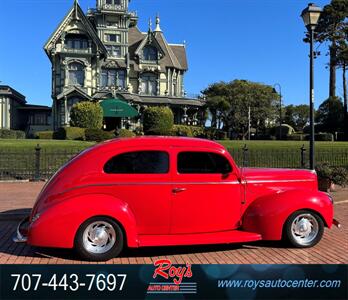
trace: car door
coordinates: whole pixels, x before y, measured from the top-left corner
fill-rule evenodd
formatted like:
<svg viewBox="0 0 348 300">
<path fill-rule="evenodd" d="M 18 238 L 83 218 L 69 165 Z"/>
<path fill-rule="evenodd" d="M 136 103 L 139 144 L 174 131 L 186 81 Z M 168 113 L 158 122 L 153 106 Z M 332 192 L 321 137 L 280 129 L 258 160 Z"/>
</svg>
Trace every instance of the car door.
<svg viewBox="0 0 348 300">
<path fill-rule="evenodd" d="M 174 162 L 176 169 L 173 173 L 172 212 L 171 234 L 205 233 L 223 231 L 235 229 L 239 226 L 241 203 L 241 187 L 236 170 L 233 170 L 231 161 L 224 155 L 223 151 L 200 148 L 176 148 L 172 155 L 175 157 Z"/>
<path fill-rule="evenodd" d="M 140 148 L 120 150 L 115 154 L 109 155 L 109 159 L 104 166 L 104 176 L 112 187 L 112 194 L 117 198 L 127 203 L 135 217 L 136 221 L 138 234 L 143 235 L 169 234 L 170 228 L 171 195 L 172 189 L 171 185 L 170 162 L 170 158 L 169 149 L 162 147 L 144 147 Z"/>
</svg>

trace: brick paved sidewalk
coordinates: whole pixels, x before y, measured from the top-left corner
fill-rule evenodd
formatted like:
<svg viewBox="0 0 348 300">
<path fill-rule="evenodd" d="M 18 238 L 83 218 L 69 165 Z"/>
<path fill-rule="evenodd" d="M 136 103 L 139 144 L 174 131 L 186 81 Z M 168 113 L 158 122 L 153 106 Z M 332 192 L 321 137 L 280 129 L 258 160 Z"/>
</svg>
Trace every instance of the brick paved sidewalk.
<svg viewBox="0 0 348 300">
<path fill-rule="evenodd" d="M 348 264 L 348 200 L 348 194 L 345 189 L 332 194 L 338 200 L 335 206 L 335 217 L 343 224 L 341 229 L 333 228 L 325 231 L 323 240 L 313 248 L 305 249 L 297 249 L 287 248 L 278 242 L 261 242 L 246 244 L 219 245 L 180 247 L 166 247 L 131 249 L 125 250 L 120 257 L 110 260 L 107 264 L 136 264 L 151 263 L 160 258 L 169 258 L 175 263 L 184 263 L 188 262 L 193 264 L 208 263 L 221 264 L 219 263 L 246 264 L 260 263 L 267 264 L 281 264 L 294 263 L 315 264 L 328 263 L 332 264 L 341 263 Z M 24 244 L 16 244 L 12 242 L 11 237 L 15 230 L 16 221 L 0 221 L 0 264 L 23 264 L 85 264 L 90 262 L 81 262 L 72 250 L 52 249 L 43 249 L 31 247 Z M 0 212 L 7 212 L 32 206 L 36 196 L 44 183 L 0 183 Z"/>
</svg>

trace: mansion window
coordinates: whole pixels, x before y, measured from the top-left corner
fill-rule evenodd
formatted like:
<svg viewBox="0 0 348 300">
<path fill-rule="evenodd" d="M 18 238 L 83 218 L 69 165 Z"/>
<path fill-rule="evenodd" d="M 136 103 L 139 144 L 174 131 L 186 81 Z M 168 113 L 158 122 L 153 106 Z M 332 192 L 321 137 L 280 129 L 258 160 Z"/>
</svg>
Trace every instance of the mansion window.
<svg viewBox="0 0 348 300">
<path fill-rule="evenodd" d="M 88 47 L 88 41 L 86 37 L 82 35 L 68 35 L 65 40 L 65 43 L 68 49 L 87 49 Z"/>
<path fill-rule="evenodd" d="M 106 34 L 106 41 L 110 42 L 119 43 L 121 42 L 121 35 L 119 34 Z"/>
<path fill-rule="evenodd" d="M 29 118 L 29 124 L 32 125 L 47 125 L 48 123 L 48 118 L 47 114 L 43 113 L 33 113 Z"/>
<path fill-rule="evenodd" d="M 146 95 L 150 95 L 154 96 L 157 95 L 157 77 L 155 74 L 151 73 L 145 73 L 141 75 L 141 90 L 142 94 Z"/>
<path fill-rule="evenodd" d="M 118 22 L 114 21 L 107 21 L 106 24 L 108 27 L 113 27 L 118 28 L 119 27 Z"/>
<path fill-rule="evenodd" d="M 84 86 L 85 75 L 84 66 L 80 63 L 75 62 L 68 65 L 68 72 L 69 76 L 68 79 L 69 85 L 75 85 Z"/>
<path fill-rule="evenodd" d="M 109 45 L 107 45 L 105 46 L 107 50 L 109 55 L 113 57 L 121 57 L 121 47 L 119 46 Z"/>
<path fill-rule="evenodd" d="M 143 60 L 148 61 L 156 61 L 158 58 L 158 52 L 156 48 L 151 46 L 147 46 L 143 48 Z"/>
<path fill-rule="evenodd" d="M 121 0 L 106 0 L 106 2 L 105 3 L 109 5 L 121 5 Z"/>
<path fill-rule="evenodd" d="M 125 88 L 126 82 L 126 74 L 124 70 L 116 69 L 102 69 L 101 78 L 101 86 L 104 87 L 109 87 L 114 86 L 118 87 Z"/>
<path fill-rule="evenodd" d="M 173 79 L 173 94 L 176 98 L 178 95 L 177 80 L 178 79 L 175 79 L 177 78 Z"/>
</svg>

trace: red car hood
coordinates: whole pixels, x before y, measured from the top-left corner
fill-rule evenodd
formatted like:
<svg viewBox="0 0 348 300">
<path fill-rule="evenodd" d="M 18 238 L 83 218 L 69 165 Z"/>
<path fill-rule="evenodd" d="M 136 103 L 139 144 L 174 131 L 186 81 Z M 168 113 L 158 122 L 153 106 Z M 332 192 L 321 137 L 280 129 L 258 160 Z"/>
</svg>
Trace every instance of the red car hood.
<svg viewBox="0 0 348 300">
<path fill-rule="evenodd" d="M 301 182 L 301 181 L 305 182 L 312 181 L 317 182 L 317 177 L 316 172 L 311 170 L 295 169 L 258 168 L 242 168 L 241 171 L 243 176 L 248 182 L 257 181 L 266 181 L 264 182 L 273 181 L 275 182 L 280 181 L 287 181 L 291 182 L 292 181 Z"/>
</svg>

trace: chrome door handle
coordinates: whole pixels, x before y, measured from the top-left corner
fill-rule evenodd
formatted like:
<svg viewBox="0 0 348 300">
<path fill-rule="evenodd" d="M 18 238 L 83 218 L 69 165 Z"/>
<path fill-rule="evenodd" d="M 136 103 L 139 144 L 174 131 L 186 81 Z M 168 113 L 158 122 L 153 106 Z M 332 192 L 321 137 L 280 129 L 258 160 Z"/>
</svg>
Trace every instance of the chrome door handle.
<svg viewBox="0 0 348 300">
<path fill-rule="evenodd" d="M 172 191 L 174 194 L 186 191 L 188 189 L 184 188 L 174 188 Z"/>
</svg>

